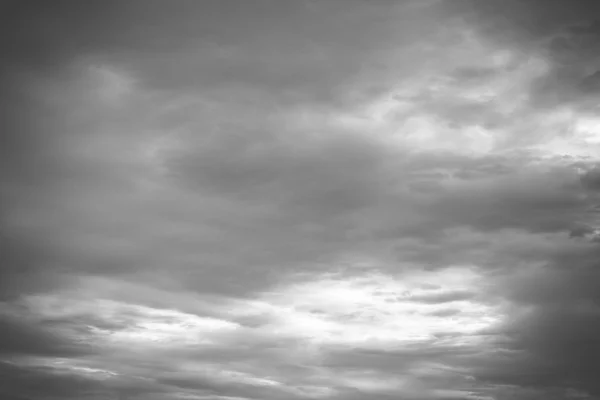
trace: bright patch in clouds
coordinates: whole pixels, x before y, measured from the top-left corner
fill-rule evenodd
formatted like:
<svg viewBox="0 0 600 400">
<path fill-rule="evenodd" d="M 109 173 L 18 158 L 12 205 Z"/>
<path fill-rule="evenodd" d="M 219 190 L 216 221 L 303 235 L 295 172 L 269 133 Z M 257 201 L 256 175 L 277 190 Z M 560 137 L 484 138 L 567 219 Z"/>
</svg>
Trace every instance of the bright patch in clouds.
<svg viewBox="0 0 600 400">
<path fill-rule="evenodd" d="M 330 346 L 343 345 L 363 347 L 375 347 L 400 346 L 434 340 L 448 336 L 473 335 L 501 321 L 498 306 L 484 302 L 484 282 L 473 267 L 450 267 L 442 270 L 408 270 L 395 276 L 367 269 L 345 273 L 329 273 L 307 279 L 278 284 L 253 298 L 232 301 L 224 299 L 212 311 L 218 318 L 101 299 L 87 299 L 72 295 L 32 296 L 26 300 L 27 306 L 43 319 L 81 319 L 81 324 L 91 320 L 90 331 L 96 339 L 121 346 L 142 347 L 155 345 L 181 347 L 193 345 L 214 345 L 241 330 L 255 329 L 281 337 L 303 339 L 317 345 Z M 253 317 L 263 322 L 249 328 L 237 322 Z"/>
<path fill-rule="evenodd" d="M 109 333 L 109 337 L 110 341 L 123 342 L 126 344 L 167 343 L 179 345 L 200 344 L 211 344 L 211 335 L 217 335 L 221 332 L 226 332 L 236 328 L 236 325 L 228 322 L 210 318 L 199 317 L 175 311 L 163 310 L 154 310 L 146 308 L 140 314 L 140 318 L 131 325 L 122 330 Z"/>
<path fill-rule="evenodd" d="M 279 334 L 303 337 L 322 345 L 346 345 L 364 347 L 394 346 L 435 339 L 437 335 L 465 335 L 474 334 L 498 322 L 500 317 L 492 305 L 481 303 L 482 282 L 472 268 L 455 267 L 437 271 L 412 271 L 394 276 L 368 271 L 361 274 L 327 274 L 319 278 L 276 287 L 258 298 L 273 318 L 267 328 Z"/>
<path fill-rule="evenodd" d="M 175 310 L 153 308 L 144 306 L 101 299 L 87 299 L 65 293 L 64 295 L 46 296 L 34 296 L 26 299 L 26 304 L 43 319 L 80 319 L 83 326 L 88 321 L 87 327 L 93 341 L 100 342 L 133 348 L 158 345 L 163 346 L 172 346 L 205 345 L 214 343 L 221 334 L 233 331 L 238 328 L 237 324 L 215 318 L 199 316 Z"/>
</svg>

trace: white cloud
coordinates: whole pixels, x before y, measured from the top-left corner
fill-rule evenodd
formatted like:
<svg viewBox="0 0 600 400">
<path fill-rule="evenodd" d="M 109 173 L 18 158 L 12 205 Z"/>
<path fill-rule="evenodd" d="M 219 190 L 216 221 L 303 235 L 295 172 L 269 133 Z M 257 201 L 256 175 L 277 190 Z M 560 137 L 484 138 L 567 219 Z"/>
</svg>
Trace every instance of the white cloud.
<svg viewBox="0 0 600 400">
<path fill-rule="evenodd" d="M 337 345 L 365 347 L 393 347 L 434 340 L 439 335 L 459 335 L 453 341 L 458 344 L 462 335 L 471 335 L 498 322 L 501 318 L 492 305 L 479 303 L 477 296 L 482 294 L 482 281 L 473 268 L 452 267 L 443 270 L 431 271 L 419 271 L 409 270 L 394 276 L 382 273 L 365 271 L 357 274 L 352 274 L 314 276 L 305 281 L 289 283 L 274 287 L 257 298 L 260 311 L 269 315 L 271 319 L 264 329 L 279 335 L 303 338 L 324 347 Z M 436 312 L 446 309 L 449 304 L 456 304 L 456 311 L 451 317 L 437 316 Z M 237 313 L 251 313 L 259 311 L 251 304 L 241 305 Z M 453 299 L 453 293 L 472 293 L 472 297 L 458 296 Z M 470 338 L 463 343 L 476 344 Z"/>
<path fill-rule="evenodd" d="M 237 324 L 211 317 L 205 317 L 170 309 L 160 309 L 139 305 L 104 299 L 93 299 L 59 293 L 57 294 L 26 297 L 25 302 L 40 319 L 70 319 L 87 328 L 90 336 L 82 338 L 100 346 L 107 345 L 130 349 L 144 348 L 150 350 L 154 347 L 165 348 L 175 348 L 193 345 L 209 345 L 219 340 L 219 336 L 237 329 Z"/>
</svg>

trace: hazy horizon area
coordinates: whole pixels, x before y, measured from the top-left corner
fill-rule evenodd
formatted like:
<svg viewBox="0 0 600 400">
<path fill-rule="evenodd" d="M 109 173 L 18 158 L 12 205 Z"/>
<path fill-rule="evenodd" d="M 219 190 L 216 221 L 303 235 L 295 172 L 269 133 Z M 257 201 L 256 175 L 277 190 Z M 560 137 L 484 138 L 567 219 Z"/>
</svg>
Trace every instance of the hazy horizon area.
<svg viewBox="0 0 600 400">
<path fill-rule="evenodd" d="M 600 2 L 579 0 L 0 0 L 0 400 L 596 400 L 600 393 Z"/>
</svg>

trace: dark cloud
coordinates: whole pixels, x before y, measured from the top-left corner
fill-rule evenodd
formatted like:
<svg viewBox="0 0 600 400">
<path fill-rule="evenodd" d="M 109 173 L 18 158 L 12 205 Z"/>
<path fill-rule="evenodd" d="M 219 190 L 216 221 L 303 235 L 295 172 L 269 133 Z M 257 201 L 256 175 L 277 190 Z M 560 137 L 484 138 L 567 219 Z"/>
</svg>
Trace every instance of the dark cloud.
<svg viewBox="0 0 600 400">
<path fill-rule="evenodd" d="M 538 54 L 550 60 L 550 68 L 547 74 L 540 77 L 533 87 L 531 104 L 535 108 L 570 104 L 587 107 L 593 104 L 593 98 L 597 93 L 594 77 L 599 67 L 597 61 L 598 26 L 597 22 L 600 17 L 600 8 L 596 2 L 587 0 L 567 1 L 542 1 L 532 0 L 522 1 L 488 2 L 484 3 L 469 0 L 449 3 L 447 6 L 461 18 L 467 20 L 477 31 L 489 40 L 530 55 Z"/>
<path fill-rule="evenodd" d="M 0 5 L 0 103 L 0 208 L 0 367 L 6 398 L 96 398 L 116 394 L 133 399 L 331 398 L 484 399 L 592 398 L 600 394 L 594 372 L 600 369 L 598 259 L 598 171 L 592 107 L 597 93 L 598 4 L 591 1 L 402 2 L 316 1 L 184 1 L 168 5 L 161 1 L 81 2 L 3 1 Z M 398 287 L 417 290 L 411 298 L 398 301 Z"/>
<path fill-rule="evenodd" d="M 596 191 L 600 189 L 600 168 L 594 168 L 587 171 L 582 175 L 581 180 L 585 188 L 591 191 Z"/>
<path fill-rule="evenodd" d="M 93 350 L 85 344 L 78 344 L 68 337 L 64 337 L 39 323 L 20 319 L 17 317 L 9 317 L 3 316 L 0 322 L 2 329 L 0 336 L 0 352 L 1 356 L 26 354 L 33 355 L 62 357 L 88 353 Z"/>
<path fill-rule="evenodd" d="M 523 357 L 523 363 L 536 363 L 535 371 L 540 371 L 539 379 L 546 379 L 542 383 L 523 375 L 521 378 L 532 381 L 520 383 L 531 385 L 562 385 L 585 389 L 591 393 L 598 394 L 598 387 L 592 375 L 598 355 L 598 344 L 595 338 L 598 324 L 598 292 L 597 255 L 598 249 L 594 248 L 590 253 L 578 252 L 578 259 L 565 262 L 557 257 L 556 264 L 550 267 L 530 268 L 510 278 L 506 283 L 505 294 L 523 310 L 507 327 L 513 340 L 512 345 Z M 506 365 L 506 370 L 515 367 Z M 514 361 L 518 366 L 521 361 Z"/>
<path fill-rule="evenodd" d="M 64 398 L 69 399 L 94 398 L 94 395 L 107 396 L 114 395 L 113 392 L 104 387 L 101 382 L 76 375 L 63 374 L 55 372 L 48 368 L 29 368 L 16 365 L 12 363 L 4 362 L 0 362 L 0 374 L 3 378 L 3 386 L 0 393 L 6 398 L 23 399 L 33 399 Z"/>
<path fill-rule="evenodd" d="M 55 172 L 62 161 L 54 158 L 52 150 L 56 145 L 56 137 L 63 128 L 64 111 L 55 106 L 61 101 L 47 102 L 35 95 L 36 86 L 54 81 L 66 84 L 71 62 L 77 57 L 108 49 L 112 43 L 111 34 L 120 30 L 118 19 L 120 9 L 115 2 L 95 2 L 84 5 L 68 0 L 51 5 L 38 1 L 9 1 L 2 2 L 0 52 L 4 60 L 0 74 L 0 94 L 2 102 L 2 149 L 3 181 L 17 180 L 16 184 L 33 180 L 38 184 L 43 183 L 48 173 Z M 107 30 L 108 25 L 114 29 Z"/>
<path fill-rule="evenodd" d="M 109 3 L 93 3 L 84 6 L 66 0 L 53 5 L 37 1 L 4 1 L 2 5 L 0 52 L 4 61 L 0 70 L 0 100 L 3 105 L 0 115 L 0 170 L 0 186 L 3 214 L 0 229 L 3 238 L 0 275 L 2 297 L 18 294 L 56 283 L 56 277 L 46 269 L 53 261 L 48 246 L 32 236 L 32 232 L 23 229 L 15 218 L 15 212 L 33 199 L 45 196 L 45 192 L 61 175 L 66 163 L 59 157 L 60 144 L 58 140 L 64 128 L 64 110 L 57 106 L 60 102 L 47 102 L 35 95 L 36 85 L 54 80 L 64 80 L 69 62 L 75 57 L 98 48 L 105 39 L 104 27 L 114 10 L 114 5 Z"/>
</svg>

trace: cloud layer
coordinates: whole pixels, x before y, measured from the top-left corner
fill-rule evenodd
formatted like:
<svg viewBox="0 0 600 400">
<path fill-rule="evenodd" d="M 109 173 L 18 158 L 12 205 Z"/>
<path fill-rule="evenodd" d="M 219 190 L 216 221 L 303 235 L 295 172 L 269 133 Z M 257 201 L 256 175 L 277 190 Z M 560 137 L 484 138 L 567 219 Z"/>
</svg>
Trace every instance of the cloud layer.
<svg viewBox="0 0 600 400">
<path fill-rule="evenodd" d="M 0 69 L 1 174 L 0 373 L 7 382 L 0 391 L 8 399 L 203 399 L 207 400 L 286 399 L 597 399 L 600 393 L 595 371 L 599 370 L 600 299 L 599 244 L 600 153 L 596 104 L 598 7 L 588 1 L 403 1 L 399 2 L 319 1 L 179 1 L 172 3 L 132 0 L 124 2 L 60 2 L 52 7 L 37 1 L 3 1 L 0 46 L 5 62 Z"/>
</svg>

